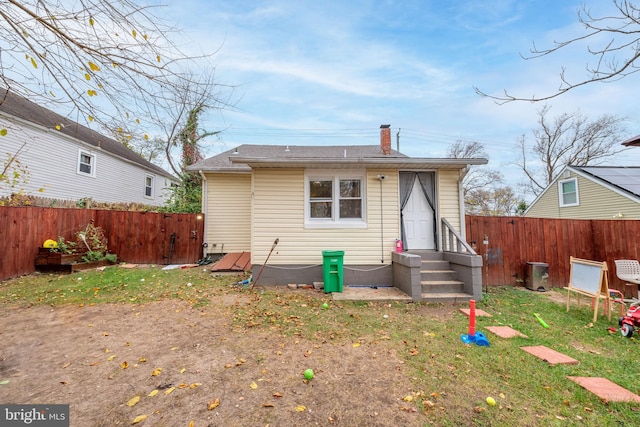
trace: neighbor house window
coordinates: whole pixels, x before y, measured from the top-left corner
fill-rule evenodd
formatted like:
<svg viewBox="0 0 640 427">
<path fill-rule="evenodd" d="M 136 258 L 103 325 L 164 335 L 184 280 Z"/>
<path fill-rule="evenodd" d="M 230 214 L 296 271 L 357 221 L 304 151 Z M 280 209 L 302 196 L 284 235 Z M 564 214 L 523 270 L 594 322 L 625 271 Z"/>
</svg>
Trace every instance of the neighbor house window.
<svg viewBox="0 0 640 427">
<path fill-rule="evenodd" d="M 146 175 L 145 180 L 145 197 L 150 198 L 154 197 L 153 196 L 154 178 L 154 177 L 150 175 Z"/>
<path fill-rule="evenodd" d="M 577 181 L 576 177 L 571 179 L 559 181 L 559 190 L 560 206 L 562 207 L 577 206 L 579 205 L 578 190 Z"/>
<path fill-rule="evenodd" d="M 306 203 L 306 225 L 317 226 L 359 226 L 364 225 L 364 210 L 365 204 L 364 175 L 346 175 L 327 173 L 315 173 L 307 176 L 305 181 L 306 187 L 305 193 Z"/>
<path fill-rule="evenodd" d="M 90 176 L 95 178 L 95 155 L 83 150 L 79 150 L 78 158 L 78 162 L 77 173 Z"/>
</svg>

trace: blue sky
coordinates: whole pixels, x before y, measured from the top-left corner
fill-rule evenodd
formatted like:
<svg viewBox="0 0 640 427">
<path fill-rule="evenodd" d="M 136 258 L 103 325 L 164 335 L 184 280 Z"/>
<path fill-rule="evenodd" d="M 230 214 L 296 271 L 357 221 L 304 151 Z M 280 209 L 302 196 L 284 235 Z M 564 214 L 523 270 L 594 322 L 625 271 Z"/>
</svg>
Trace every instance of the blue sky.
<svg viewBox="0 0 640 427">
<path fill-rule="evenodd" d="M 544 105 L 521 102 L 499 105 L 474 93 L 474 86 L 494 95 L 505 89 L 522 96 L 547 94 L 558 87 L 561 67 L 565 66 L 570 77 L 582 78 L 589 58 L 584 47 L 569 49 L 556 55 L 528 61 L 521 58 L 532 46 L 549 47 L 553 40 L 564 40 L 582 33 L 576 15 L 580 1 L 554 0 L 439 1 L 433 0 L 399 1 L 313 1 L 301 0 L 241 1 L 183 0 L 160 11 L 184 30 L 184 48 L 195 53 L 217 51 L 212 59 L 218 82 L 235 86 L 235 109 L 207 114 L 205 125 L 209 129 L 226 129 L 218 141 L 210 141 L 207 156 L 241 144 L 327 145 L 378 144 L 380 124 L 390 124 L 394 137 L 400 128 L 400 151 L 414 157 L 444 157 L 450 144 L 458 140 L 474 140 L 483 143 L 488 152 L 491 167 L 501 170 L 513 186 L 523 177 L 511 164 L 518 156 L 517 139 L 536 127 L 537 111 Z M 605 113 L 629 117 L 629 137 L 640 133 L 640 118 L 637 100 L 640 96 L 640 77 L 632 76 L 615 83 L 591 85 L 566 94 L 549 102 L 552 115 L 579 111 L 594 119 Z M 609 163 L 640 166 L 640 147 L 617 156 Z M 596 16 L 613 9 L 611 1 L 585 0 Z"/>
</svg>

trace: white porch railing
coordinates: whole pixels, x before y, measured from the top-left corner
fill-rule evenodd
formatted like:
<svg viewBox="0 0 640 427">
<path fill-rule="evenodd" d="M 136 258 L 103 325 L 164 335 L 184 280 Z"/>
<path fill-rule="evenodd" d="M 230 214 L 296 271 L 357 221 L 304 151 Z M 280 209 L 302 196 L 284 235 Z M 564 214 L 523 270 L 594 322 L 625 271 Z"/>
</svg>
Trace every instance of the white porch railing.
<svg viewBox="0 0 640 427">
<path fill-rule="evenodd" d="M 445 218 L 441 218 L 441 223 L 442 251 L 446 252 L 469 253 L 473 255 L 478 255 L 475 251 L 459 234 Z"/>
</svg>

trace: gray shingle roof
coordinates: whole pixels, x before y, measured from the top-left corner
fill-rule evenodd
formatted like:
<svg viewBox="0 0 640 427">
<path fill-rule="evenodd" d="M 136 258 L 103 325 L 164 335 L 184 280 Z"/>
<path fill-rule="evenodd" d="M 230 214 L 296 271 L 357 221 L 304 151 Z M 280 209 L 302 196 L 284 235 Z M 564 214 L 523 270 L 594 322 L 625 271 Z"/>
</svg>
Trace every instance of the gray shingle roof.
<svg viewBox="0 0 640 427">
<path fill-rule="evenodd" d="M 395 159 L 409 157 L 394 150 L 388 155 L 383 154 L 379 145 L 319 146 L 273 145 L 257 145 L 245 144 L 196 163 L 187 169 L 192 170 L 250 170 L 249 166 L 230 162 L 233 157 L 264 159 L 342 159 L 346 158 L 351 159 L 395 158 Z"/>
<path fill-rule="evenodd" d="M 99 147 L 103 150 L 137 164 L 141 167 L 163 176 L 175 178 L 165 170 L 143 158 L 122 144 L 113 139 L 104 136 L 88 128 L 70 120 L 54 112 L 36 104 L 5 89 L 0 88 L 0 111 L 10 115 L 53 130 L 57 124 L 61 124 L 59 132 L 82 141 L 95 147 Z"/>
</svg>

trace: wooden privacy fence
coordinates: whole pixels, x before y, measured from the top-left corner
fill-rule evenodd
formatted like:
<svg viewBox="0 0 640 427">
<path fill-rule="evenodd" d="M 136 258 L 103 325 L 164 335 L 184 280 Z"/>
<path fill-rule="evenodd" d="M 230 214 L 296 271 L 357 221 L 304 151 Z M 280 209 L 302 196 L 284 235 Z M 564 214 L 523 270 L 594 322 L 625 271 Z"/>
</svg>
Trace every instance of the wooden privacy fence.
<svg viewBox="0 0 640 427">
<path fill-rule="evenodd" d="M 130 263 L 163 264 L 194 263 L 203 256 L 202 246 L 204 231 L 204 216 L 200 214 L 185 214 L 85 209 L 43 208 L 38 207 L 0 207 L 0 280 L 35 272 L 35 260 L 38 250 L 46 239 L 56 240 L 61 237 L 75 242 L 75 233 L 84 229 L 90 221 L 103 229 L 108 240 L 109 251 L 117 255 L 119 261 Z"/>
<path fill-rule="evenodd" d="M 616 277 L 614 259 L 640 259 L 639 241 L 640 233 L 640 221 L 630 220 L 590 220 L 504 217 L 466 216 L 466 239 L 483 259 L 483 283 L 490 285 L 520 285 L 524 279 L 528 261 L 548 263 L 550 285 L 556 287 L 567 286 L 570 278 L 570 257 L 607 262 L 610 288 L 622 290 L 624 284 Z"/>
</svg>

